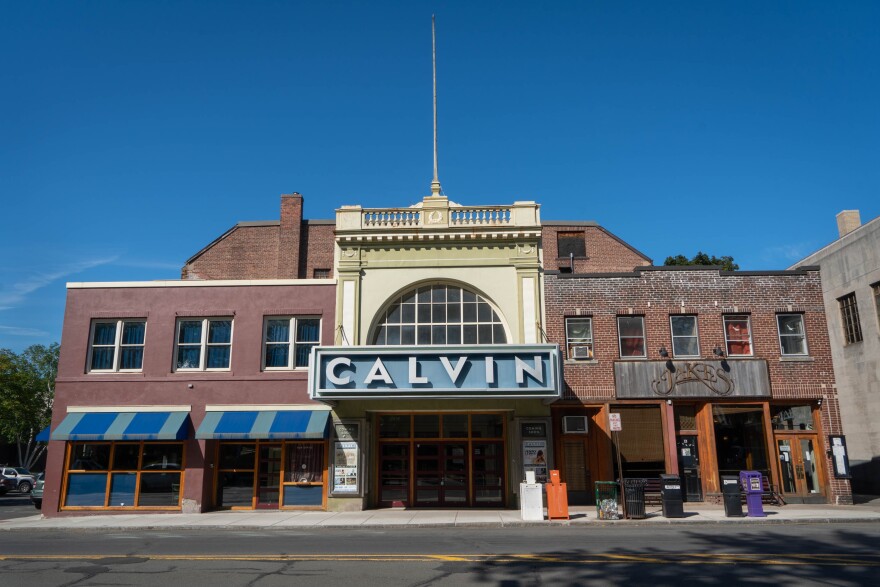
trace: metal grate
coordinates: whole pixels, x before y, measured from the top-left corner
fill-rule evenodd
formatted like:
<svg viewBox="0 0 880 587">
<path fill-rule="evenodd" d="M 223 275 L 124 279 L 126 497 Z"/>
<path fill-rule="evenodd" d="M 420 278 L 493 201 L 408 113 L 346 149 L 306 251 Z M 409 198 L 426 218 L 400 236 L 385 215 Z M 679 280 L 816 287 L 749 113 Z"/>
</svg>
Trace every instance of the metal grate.
<svg viewBox="0 0 880 587">
<path fill-rule="evenodd" d="M 841 315 L 845 339 L 847 344 L 861 342 L 863 338 L 861 329 L 857 303 L 854 292 L 838 299 L 840 305 Z"/>
</svg>

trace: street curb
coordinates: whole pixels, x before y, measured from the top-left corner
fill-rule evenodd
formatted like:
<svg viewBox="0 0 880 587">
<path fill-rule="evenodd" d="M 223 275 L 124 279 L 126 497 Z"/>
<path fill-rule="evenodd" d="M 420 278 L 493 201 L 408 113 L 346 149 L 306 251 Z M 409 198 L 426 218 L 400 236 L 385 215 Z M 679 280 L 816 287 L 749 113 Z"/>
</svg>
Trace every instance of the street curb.
<svg viewBox="0 0 880 587">
<path fill-rule="evenodd" d="M 386 523 L 371 524 L 297 525 L 156 525 L 82 527 L 58 526 L 35 527 L 23 525 L 11 527 L 0 524 L 0 532 L 8 532 L 24 530 L 40 532 L 70 530 L 82 532 L 129 531 L 135 530 L 154 531 L 202 531 L 206 530 L 221 531 L 315 531 L 389 529 L 474 528 L 577 528 L 648 527 L 657 525 L 694 526 L 734 525 L 741 526 L 824 524 L 849 524 L 880 523 L 878 518 L 842 518 L 820 517 L 816 518 L 786 519 L 748 518 L 712 520 L 659 519 L 649 520 L 630 520 L 575 522 L 564 520 L 533 522 L 523 521 L 501 522 L 449 522 L 404 524 Z"/>
</svg>

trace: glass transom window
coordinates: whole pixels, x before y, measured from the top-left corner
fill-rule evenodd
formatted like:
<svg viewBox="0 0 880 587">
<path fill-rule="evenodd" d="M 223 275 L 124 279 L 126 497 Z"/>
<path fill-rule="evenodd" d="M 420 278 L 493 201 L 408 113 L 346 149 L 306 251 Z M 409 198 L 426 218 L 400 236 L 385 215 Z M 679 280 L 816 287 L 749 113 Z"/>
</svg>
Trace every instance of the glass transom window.
<svg viewBox="0 0 880 587">
<path fill-rule="evenodd" d="M 507 342 L 505 328 L 500 318 L 488 301 L 478 294 L 453 285 L 429 285 L 408 291 L 393 302 L 381 316 L 376 328 L 372 343 L 378 345 L 416 345 L 487 344 L 502 344 Z"/>
</svg>

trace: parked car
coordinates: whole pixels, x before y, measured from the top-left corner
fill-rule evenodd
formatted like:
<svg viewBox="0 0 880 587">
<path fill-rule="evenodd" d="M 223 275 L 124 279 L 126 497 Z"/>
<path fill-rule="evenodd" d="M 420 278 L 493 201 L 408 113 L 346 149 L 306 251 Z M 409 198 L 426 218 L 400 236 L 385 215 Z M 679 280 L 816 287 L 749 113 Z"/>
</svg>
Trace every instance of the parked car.
<svg viewBox="0 0 880 587">
<path fill-rule="evenodd" d="M 8 480 L 11 485 L 11 490 L 17 490 L 23 493 L 29 493 L 35 484 L 35 475 L 23 467 L 15 467 L 3 466 L 0 470 L 0 476 Z"/>
<path fill-rule="evenodd" d="M 30 498 L 36 509 L 41 509 L 42 504 L 42 500 L 44 488 L 44 477 L 45 473 L 40 473 L 36 478 L 36 482 L 31 493 Z"/>
<path fill-rule="evenodd" d="M 0 476 L 0 495 L 5 495 L 9 491 L 13 489 L 12 483 L 4 477 Z"/>
</svg>

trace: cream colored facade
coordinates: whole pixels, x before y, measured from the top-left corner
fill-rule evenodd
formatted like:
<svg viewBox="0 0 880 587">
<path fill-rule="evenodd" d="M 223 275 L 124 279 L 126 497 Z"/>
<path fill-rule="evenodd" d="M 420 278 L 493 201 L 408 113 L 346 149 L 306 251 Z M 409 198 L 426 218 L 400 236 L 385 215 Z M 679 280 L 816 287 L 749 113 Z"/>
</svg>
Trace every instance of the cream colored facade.
<svg viewBox="0 0 880 587">
<path fill-rule="evenodd" d="M 503 322 L 508 345 L 544 343 L 540 208 L 535 202 L 516 202 L 512 205 L 466 207 L 450 202 L 445 196 L 430 196 L 408 208 L 370 209 L 348 205 L 337 210 L 335 262 L 337 285 L 335 346 L 371 345 L 378 322 L 389 304 L 405 292 L 426 284 L 457 285 L 485 297 Z M 334 428 L 353 424 L 358 431 L 362 473 L 359 495 L 346 496 L 329 492 L 327 509 L 340 511 L 388 506 L 382 500 L 382 442 L 378 431 L 381 414 L 502 414 L 504 422 L 503 449 L 503 505 L 516 507 L 518 485 L 523 477 L 521 426 L 538 423 L 547 431 L 546 450 L 552 452 L 550 405 L 540 399 L 477 399 L 420 399 L 383 399 L 341 400 L 332 402 Z M 474 490 L 468 489 L 468 502 L 479 507 Z M 409 495 L 419 483 L 413 476 Z M 468 443 L 469 450 L 482 450 Z"/>
<path fill-rule="evenodd" d="M 543 305 L 540 278 L 540 242 L 541 230 L 538 204 L 531 202 L 517 202 L 509 206 L 463 207 L 450 202 L 445 196 L 429 196 L 412 208 L 366 209 L 356 206 L 347 206 L 337 210 L 336 229 L 336 273 L 338 277 L 336 345 L 369 345 L 376 319 L 394 296 L 421 284 L 439 282 L 462 285 L 482 295 L 492 303 L 504 321 L 509 343 L 541 343 Z"/>
</svg>

